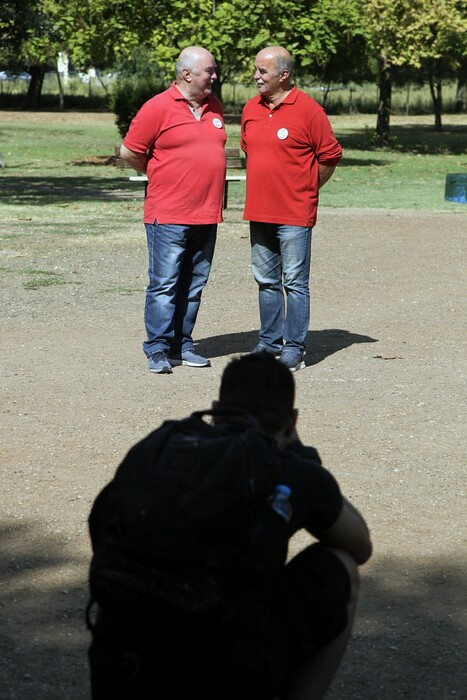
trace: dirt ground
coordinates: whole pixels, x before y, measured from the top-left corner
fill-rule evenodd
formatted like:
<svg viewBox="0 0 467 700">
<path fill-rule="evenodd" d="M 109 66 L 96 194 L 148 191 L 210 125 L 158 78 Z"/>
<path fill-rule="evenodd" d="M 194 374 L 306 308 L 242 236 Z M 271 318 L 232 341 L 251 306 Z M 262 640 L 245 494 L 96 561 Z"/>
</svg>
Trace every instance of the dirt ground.
<svg viewBox="0 0 467 700">
<path fill-rule="evenodd" d="M 465 383 L 465 242 L 467 211 L 448 215 L 382 210 L 322 209 L 314 232 L 312 274 L 312 320 L 307 342 L 307 368 L 295 374 L 301 438 L 319 448 L 324 464 L 336 475 L 346 496 L 366 515 L 374 542 L 374 557 L 362 569 L 362 596 L 353 638 L 329 694 L 330 700 L 442 700 L 467 698 L 466 656 Z M 60 241 L 1 240 L 1 468 L 1 560 L 0 697 L 9 700 L 83 700 L 89 697 L 86 651 L 89 639 L 84 623 L 90 550 L 86 521 L 94 497 L 111 476 L 129 447 L 168 417 L 182 417 L 192 410 L 208 407 L 216 395 L 222 370 L 232 356 L 249 350 L 256 344 L 258 324 L 256 289 L 250 273 L 247 225 L 238 210 L 228 210 L 220 229 L 212 275 L 204 296 L 196 331 L 198 351 L 213 358 L 211 369 L 176 368 L 172 375 L 149 374 L 142 351 L 146 255 L 143 226 L 130 226 L 127 238 L 63 236 Z M 70 283 L 31 290 L 23 288 L 25 267 L 66 270 Z M 300 532 L 291 543 L 291 555 L 309 540 Z"/>
</svg>

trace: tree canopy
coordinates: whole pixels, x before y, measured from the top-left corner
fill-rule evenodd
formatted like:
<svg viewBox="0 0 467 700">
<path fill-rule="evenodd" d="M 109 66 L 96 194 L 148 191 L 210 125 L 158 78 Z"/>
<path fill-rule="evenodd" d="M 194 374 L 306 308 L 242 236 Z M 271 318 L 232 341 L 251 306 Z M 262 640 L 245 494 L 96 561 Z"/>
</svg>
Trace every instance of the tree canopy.
<svg viewBox="0 0 467 700">
<path fill-rule="evenodd" d="M 432 80 L 435 67 L 438 73 L 438 80 L 442 80 L 450 69 L 451 75 L 467 53 L 467 6 L 458 0 L 365 0 L 365 13 L 369 29 L 369 48 L 378 59 L 380 76 L 380 103 L 378 113 L 377 131 L 381 145 L 389 142 L 389 118 L 391 103 L 391 67 L 396 66 L 406 66 L 419 70 L 421 77 L 428 69 L 428 79 Z M 433 91 L 435 117 L 439 128 L 442 102 L 439 95 L 437 101 Z"/>
<path fill-rule="evenodd" d="M 389 136 L 392 67 L 407 66 L 416 71 L 420 78 L 428 81 L 433 89 L 435 112 L 442 107 L 440 91 L 443 81 L 467 64 L 467 7 L 463 0 L 282 0 L 258 0 L 254 4 L 243 0 L 5 0 L 0 25 L 0 60 L 11 65 L 20 63 L 32 73 L 34 82 L 45 68 L 54 66 L 59 52 L 66 52 L 74 66 L 82 70 L 89 68 L 108 69 L 134 56 L 137 49 L 145 47 L 170 80 L 173 75 L 175 59 L 182 48 L 190 44 L 203 45 L 213 53 L 219 66 L 219 93 L 226 82 L 252 80 L 254 55 L 268 44 L 283 44 L 295 57 L 297 75 L 301 81 L 329 85 L 333 83 L 359 82 L 380 75 L 380 105 L 377 128 L 385 138 Z"/>
</svg>

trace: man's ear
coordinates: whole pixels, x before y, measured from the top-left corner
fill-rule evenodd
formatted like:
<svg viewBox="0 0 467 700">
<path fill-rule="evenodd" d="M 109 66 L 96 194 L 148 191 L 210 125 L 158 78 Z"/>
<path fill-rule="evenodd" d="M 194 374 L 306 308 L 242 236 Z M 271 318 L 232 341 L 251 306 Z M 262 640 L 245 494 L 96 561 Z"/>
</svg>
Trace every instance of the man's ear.
<svg viewBox="0 0 467 700">
<path fill-rule="evenodd" d="M 299 438 L 296 431 L 296 426 L 298 415 L 298 409 L 293 409 L 286 423 L 282 429 L 274 436 L 277 442 L 280 449 L 285 449 L 287 445 Z"/>
<path fill-rule="evenodd" d="M 220 404 L 218 400 L 213 400 L 212 403 L 212 409 L 215 410 L 220 407 L 219 406 Z M 215 424 L 219 423 L 220 421 L 220 417 L 215 415 L 213 416 L 212 417 L 212 423 Z"/>
<path fill-rule="evenodd" d="M 284 429 L 284 434 L 288 439 L 295 433 L 298 416 L 298 409 L 294 408 L 291 413 L 290 417 Z"/>
</svg>

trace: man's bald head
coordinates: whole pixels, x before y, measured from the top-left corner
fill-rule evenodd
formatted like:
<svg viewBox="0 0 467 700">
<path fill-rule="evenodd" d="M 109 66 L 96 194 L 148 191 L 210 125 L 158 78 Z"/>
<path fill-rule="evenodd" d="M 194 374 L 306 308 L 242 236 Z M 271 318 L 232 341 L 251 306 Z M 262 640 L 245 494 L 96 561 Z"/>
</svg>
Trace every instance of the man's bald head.
<svg viewBox="0 0 467 700">
<path fill-rule="evenodd" d="M 257 54 L 256 59 L 259 62 L 266 60 L 273 60 L 278 74 L 280 74 L 287 70 L 290 79 L 292 77 L 294 68 L 294 62 L 292 57 L 288 50 L 281 46 L 277 45 L 271 45 L 263 49 Z"/>
</svg>

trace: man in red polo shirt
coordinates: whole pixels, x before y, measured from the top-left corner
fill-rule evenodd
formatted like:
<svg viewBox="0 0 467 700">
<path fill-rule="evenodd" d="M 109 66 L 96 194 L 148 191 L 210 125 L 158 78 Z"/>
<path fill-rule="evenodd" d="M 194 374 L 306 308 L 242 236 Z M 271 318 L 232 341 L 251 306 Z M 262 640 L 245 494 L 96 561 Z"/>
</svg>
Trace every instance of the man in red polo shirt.
<svg viewBox="0 0 467 700">
<path fill-rule="evenodd" d="M 192 334 L 200 305 L 202 292 L 207 282 L 213 257 L 218 223 L 222 221 L 222 210 L 226 168 L 225 149 L 226 136 L 221 103 L 212 93 L 212 83 L 217 78 L 215 61 L 211 53 L 202 47 L 190 46 L 182 51 L 176 63 L 176 79 L 168 89 L 147 101 L 133 119 L 121 147 L 121 157 L 133 168 L 148 175 L 148 184 L 144 207 L 144 219 L 147 236 L 149 259 L 148 273 L 149 281 L 146 292 L 145 319 L 147 339 L 143 344 L 150 372 L 171 374 L 173 366 L 210 367 L 210 360 L 195 352 Z"/>
<path fill-rule="evenodd" d="M 260 331 L 259 343 L 253 352 L 265 350 L 279 358 L 292 372 L 304 367 L 305 341 L 310 319 L 309 275 L 310 271 L 312 229 L 316 221 L 319 190 L 332 175 L 343 153 L 323 108 L 310 97 L 292 85 L 293 59 L 287 50 L 280 46 L 269 46 L 256 55 L 254 79 L 260 95 L 246 102 L 242 115 L 241 146 L 247 157 L 245 219 L 250 221 L 250 236 L 253 273 L 259 288 Z"/>
</svg>

